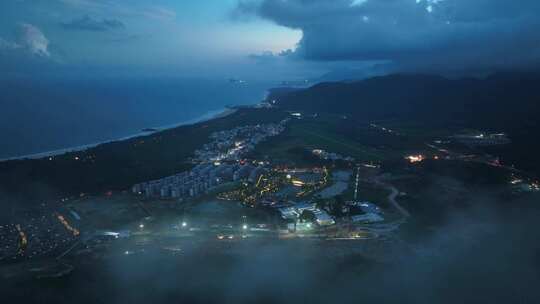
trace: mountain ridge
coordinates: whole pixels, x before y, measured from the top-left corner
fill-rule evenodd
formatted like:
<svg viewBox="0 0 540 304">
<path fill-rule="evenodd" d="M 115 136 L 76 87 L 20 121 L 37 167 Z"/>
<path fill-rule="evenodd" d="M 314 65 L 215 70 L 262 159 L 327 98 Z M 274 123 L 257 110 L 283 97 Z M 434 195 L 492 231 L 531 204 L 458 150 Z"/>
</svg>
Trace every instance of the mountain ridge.
<svg viewBox="0 0 540 304">
<path fill-rule="evenodd" d="M 429 120 L 442 119 L 446 121 L 461 120 L 471 123 L 482 122 L 477 127 L 488 127 L 498 122 L 510 124 L 509 115 L 529 119 L 534 114 L 540 114 L 540 89 L 540 73 L 497 73 L 483 79 L 475 78 L 450 79 L 440 76 L 421 74 L 413 75 L 399 74 L 380 76 L 353 82 L 324 82 L 303 90 L 299 90 L 276 96 L 270 95 L 269 98 L 275 99 L 278 106 L 287 110 L 311 112 L 323 112 L 354 115 L 369 120 L 404 118 Z M 502 121 L 500 115 L 506 116 Z"/>
</svg>

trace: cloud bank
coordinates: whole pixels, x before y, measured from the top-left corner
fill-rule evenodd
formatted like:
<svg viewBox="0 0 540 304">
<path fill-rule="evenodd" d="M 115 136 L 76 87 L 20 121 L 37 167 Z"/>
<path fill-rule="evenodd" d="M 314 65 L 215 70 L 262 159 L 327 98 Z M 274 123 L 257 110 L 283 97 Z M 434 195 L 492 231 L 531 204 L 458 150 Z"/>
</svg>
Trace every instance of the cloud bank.
<svg viewBox="0 0 540 304">
<path fill-rule="evenodd" d="M 12 72 L 18 73 L 23 71 L 32 73 L 49 68 L 57 61 L 51 53 L 49 40 L 40 28 L 32 24 L 26 23 L 19 23 L 15 28 L 13 37 L 6 38 L 0 37 L 0 70 L 5 73 L 1 76 L 5 76 Z"/>
<path fill-rule="evenodd" d="M 69 30 L 95 31 L 107 31 L 120 29 L 124 29 L 125 27 L 124 23 L 119 20 L 115 19 L 97 19 L 93 18 L 88 15 L 83 16 L 83 17 L 66 22 L 61 23 L 62 27 Z"/>
<path fill-rule="evenodd" d="M 17 27 L 14 41 L 7 40 L 1 37 L 0 38 L 0 53 L 3 53 L 4 57 L 10 53 L 17 52 L 22 52 L 38 57 L 50 57 L 49 48 L 49 41 L 40 29 L 32 24 L 24 23 L 20 23 Z"/>
<path fill-rule="evenodd" d="M 296 55 L 307 60 L 318 61 L 386 61 L 397 70 L 448 71 L 538 67 L 540 62 L 540 19 L 536 14 L 540 9 L 540 1 L 532 0 L 512 1 L 498 0 L 312 0 L 241 0 L 237 6 L 235 15 L 256 16 L 269 20 L 279 25 L 303 31 L 303 37 L 299 43 Z"/>
<path fill-rule="evenodd" d="M 27 51 L 33 55 L 41 57 L 49 57 L 50 55 L 48 48 L 49 44 L 49 40 L 45 36 L 41 30 L 35 26 L 31 24 L 26 23 L 22 23 L 18 25 L 17 33 L 18 41 L 14 43 L 23 49 Z"/>
</svg>

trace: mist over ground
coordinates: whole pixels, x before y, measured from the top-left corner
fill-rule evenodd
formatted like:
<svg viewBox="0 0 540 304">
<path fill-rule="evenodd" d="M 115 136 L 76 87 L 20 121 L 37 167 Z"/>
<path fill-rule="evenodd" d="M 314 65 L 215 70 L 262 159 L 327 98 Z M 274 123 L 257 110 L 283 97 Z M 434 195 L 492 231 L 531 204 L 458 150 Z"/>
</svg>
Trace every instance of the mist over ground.
<svg viewBox="0 0 540 304">
<path fill-rule="evenodd" d="M 502 201 L 495 202 L 481 195 L 469 201 L 469 207 L 453 211 L 441 225 L 426 228 L 421 238 L 411 241 L 405 239 L 357 241 L 286 240 L 230 242 L 176 240 L 155 240 L 141 246 L 142 250 L 126 257 L 121 249 L 102 260 L 82 259 L 77 264 L 77 270 L 63 278 L 19 282 L 15 280 L 4 281 L 2 294 L 13 301 L 38 300 L 60 303 L 167 303 L 171 301 L 195 303 L 327 303 L 331 302 L 352 303 L 367 301 L 390 303 L 538 303 L 540 293 L 536 287 L 540 280 L 540 232 L 534 228 L 540 216 L 535 197 L 514 201 L 510 207 Z M 177 248 L 173 253 L 162 250 L 164 246 Z"/>
<path fill-rule="evenodd" d="M 142 132 L 149 135 L 38 160 L 0 161 L 0 303 L 110 303 L 114 304 L 193 303 L 401 303 L 540 303 L 540 173 L 538 136 L 540 45 L 540 0 L 181 0 L 79 0 L 3 1 L 0 6 L 0 159 L 114 140 Z M 352 173 L 358 168 L 354 191 L 351 179 L 343 193 L 321 200 L 315 193 L 334 179 L 327 173 L 344 168 Z M 266 98 L 268 103 L 252 107 L 237 107 L 230 116 L 160 132 L 156 129 L 196 119 L 232 105 L 252 105 Z M 303 202 L 315 203 L 287 220 L 268 206 L 286 205 L 299 211 Z M 211 197 L 236 206 L 234 212 L 221 212 L 213 201 L 199 209 Z M 296 180 L 296 174 L 304 165 L 322 177 Z M 247 176 L 236 178 L 241 163 L 260 167 Z M 321 228 L 314 213 L 324 211 L 332 224 Z M 353 219 L 356 215 L 385 217 L 379 223 Z M 215 190 L 225 179 L 239 182 L 232 189 Z M 275 86 L 312 87 L 308 89 L 278 88 L 268 97 L 265 91 Z M 231 165 L 221 177 L 212 166 Z M 197 163 L 209 163 L 208 168 L 192 170 Z M 273 140 L 254 146 L 272 134 Z M 256 229 L 250 221 L 265 221 Z M 295 231 L 284 230 L 294 220 Z M 253 216 L 242 207 L 265 215 Z M 220 221 L 209 221 L 211 211 Z M 306 235 L 296 224 L 306 224 Z M 238 127 L 247 133 L 238 138 Z"/>
</svg>

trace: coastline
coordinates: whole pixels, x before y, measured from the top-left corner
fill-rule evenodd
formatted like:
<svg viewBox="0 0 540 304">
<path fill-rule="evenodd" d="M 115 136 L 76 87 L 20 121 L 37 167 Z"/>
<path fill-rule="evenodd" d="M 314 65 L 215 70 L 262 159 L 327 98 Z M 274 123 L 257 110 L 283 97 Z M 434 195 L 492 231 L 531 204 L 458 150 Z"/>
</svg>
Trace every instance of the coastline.
<svg viewBox="0 0 540 304">
<path fill-rule="evenodd" d="M 74 152 L 84 151 L 99 146 L 99 145 L 123 141 L 142 136 L 145 136 L 168 130 L 183 126 L 188 126 L 225 117 L 233 114 L 238 111 L 238 109 L 232 108 L 224 108 L 222 109 L 208 112 L 197 118 L 174 124 L 157 127 L 155 127 L 156 131 L 139 132 L 119 138 L 83 145 L 42 152 L 11 157 L 0 159 L 0 162 L 5 162 L 19 160 L 33 160 L 56 156 Z"/>
</svg>

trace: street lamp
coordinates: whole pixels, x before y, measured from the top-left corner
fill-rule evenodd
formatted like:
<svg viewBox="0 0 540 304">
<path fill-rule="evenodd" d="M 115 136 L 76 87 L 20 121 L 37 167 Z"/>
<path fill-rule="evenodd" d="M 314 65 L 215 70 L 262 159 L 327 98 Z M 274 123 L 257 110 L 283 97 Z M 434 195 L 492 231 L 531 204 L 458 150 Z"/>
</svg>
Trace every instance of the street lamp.
<svg viewBox="0 0 540 304">
<path fill-rule="evenodd" d="M 247 230 L 248 229 L 248 225 L 246 224 L 245 223 L 242 227 L 243 230 Z"/>
<path fill-rule="evenodd" d="M 140 224 L 139 227 L 140 229 L 144 229 L 144 224 Z"/>
<path fill-rule="evenodd" d="M 187 223 L 185 221 L 181 223 L 181 225 L 183 228 L 187 227 Z"/>
</svg>

